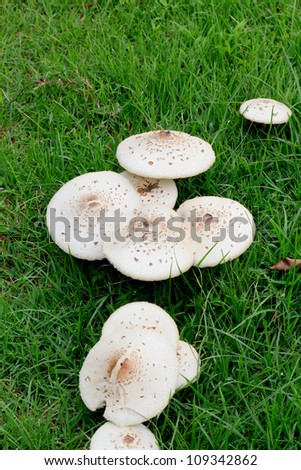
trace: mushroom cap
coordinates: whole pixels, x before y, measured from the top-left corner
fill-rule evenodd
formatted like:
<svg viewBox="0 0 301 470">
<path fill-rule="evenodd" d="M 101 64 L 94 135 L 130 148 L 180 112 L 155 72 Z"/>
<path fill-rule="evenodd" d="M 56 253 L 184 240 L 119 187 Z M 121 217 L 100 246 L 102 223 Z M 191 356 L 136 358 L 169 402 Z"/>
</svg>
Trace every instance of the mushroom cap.
<svg viewBox="0 0 301 470">
<path fill-rule="evenodd" d="M 168 179 L 148 178 L 137 175 L 132 174 L 125 170 L 125 171 L 121 173 L 124 176 L 129 180 L 136 190 L 140 197 L 143 204 L 150 204 L 159 203 L 167 206 L 171 208 L 175 206 L 178 194 L 176 183 L 172 179 Z"/>
<path fill-rule="evenodd" d="M 162 205 L 157 204 L 142 207 L 140 211 L 136 211 L 136 219 L 132 219 L 132 223 L 123 228 L 120 233 L 121 241 L 115 241 L 105 246 L 104 251 L 106 257 L 120 272 L 134 279 L 148 281 L 163 280 L 177 276 L 186 271 L 192 266 L 194 259 L 193 250 L 184 218 L 179 217 L 175 211 Z"/>
<path fill-rule="evenodd" d="M 180 339 L 178 348 L 177 353 L 179 364 L 179 373 L 177 382 L 176 387 L 177 390 L 182 388 L 188 385 L 188 382 L 192 382 L 196 380 L 199 374 L 200 366 L 200 360 L 199 355 L 193 346 L 190 344 L 181 340 Z"/>
<path fill-rule="evenodd" d="M 111 335 L 120 330 L 131 330 L 135 328 L 140 328 L 144 331 L 150 330 L 165 336 L 165 337 L 177 350 L 179 341 L 179 333 L 176 323 L 168 313 L 160 307 L 152 303 L 142 301 L 129 303 L 119 308 L 109 316 L 109 317 L 103 325 L 102 335 Z"/>
<path fill-rule="evenodd" d="M 146 177 L 172 179 L 193 176 L 204 172 L 209 169 L 215 160 L 215 154 L 210 144 L 199 138 L 186 133 L 177 131 L 162 130 L 160 131 L 152 131 L 128 137 L 118 145 L 116 155 L 120 165 L 131 173 Z"/>
<path fill-rule="evenodd" d="M 145 421 L 145 417 L 133 410 L 129 408 L 116 408 L 114 400 L 116 398 L 112 397 L 107 400 L 107 405 L 104 414 L 104 418 L 111 422 L 111 421 L 120 427 L 128 426 L 130 424 L 135 425 Z"/>
<path fill-rule="evenodd" d="M 90 450 L 136 450 L 140 449 L 151 450 L 159 450 L 158 444 L 154 435 L 146 426 L 141 424 L 134 426 L 120 427 L 110 422 L 107 422 L 98 429 L 91 438 L 90 446 Z"/>
<path fill-rule="evenodd" d="M 167 405 L 175 390 L 178 374 L 178 361 L 175 349 L 165 337 L 153 331 L 143 331 L 139 328 L 134 330 L 121 330 L 109 336 L 102 336 L 90 351 L 87 356 L 80 371 L 79 382 L 81 397 L 88 408 L 93 411 L 106 404 L 105 417 L 110 417 L 110 421 L 117 425 L 130 425 L 139 424 L 159 414 Z"/>
<path fill-rule="evenodd" d="M 48 229 L 53 240 L 62 250 L 78 258 L 90 260 L 100 260 L 104 258 L 103 247 L 106 237 L 113 237 L 114 231 L 114 222 L 106 222 L 105 227 L 101 226 L 100 217 L 114 217 L 115 211 L 120 210 L 120 217 L 131 217 L 136 209 L 141 203 L 140 199 L 130 182 L 120 174 L 110 171 L 102 171 L 83 174 L 69 181 L 60 188 L 52 198 L 47 207 L 46 220 Z"/>
<path fill-rule="evenodd" d="M 246 119 L 256 123 L 269 124 L 281 124 L 287 122 L 292 113 L 289 107 L 282 103 L 278 101 L 272 99 L 262 98 L 256 98 L 254 99 L 248 100 L 241 104 L 239 111 Z"/>
<path fill-rule="evenodd" d="M 184 217 L 198 218 L 198 220 L 190 221 L 190 227 L 195 259 L 193 264 L 202 267 L 211 267 L 238 257 L 250 246 L 254 238 L 255 232 L 255 224 L 251 213 L 242 205 L 236 201 L 227 198 L 211 196 L 206 196 L 202 197 L 198 197 L 185 201 L 179 208 L 177 212 Z"/>
</svg>

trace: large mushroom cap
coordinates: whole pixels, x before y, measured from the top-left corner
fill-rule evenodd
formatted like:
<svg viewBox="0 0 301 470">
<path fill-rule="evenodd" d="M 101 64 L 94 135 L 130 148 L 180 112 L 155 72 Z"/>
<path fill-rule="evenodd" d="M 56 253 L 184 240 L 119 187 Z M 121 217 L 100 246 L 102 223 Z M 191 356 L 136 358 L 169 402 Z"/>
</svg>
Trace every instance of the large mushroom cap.
<svg viewBox="0 0 301 470">
<path fill-rule="evenodd" d="M 168 279 L 177 276 L 186 271 L 192 266 L 194 258 L 193 251 L 184 218 L 179 217 L 176 212 L 169 208 L 158 204 L 143 207 L 141 210 L 136 212 L 136 218 L 133 218 L 130 224 L 122 229 L 120 235 L 120 241 L 115 241 L 105 246 L 104 251 L 107 258 L 114 266 L 117 269 L 125 275 L 135 279 L 149 281 Z"/>
<path fill-rule="evenodd" d="M 284 104 L 278 101 L 272 99 L 262 98 L 257 98 L 255 99 L 248 100 L 241 104 L 239 111 L 246 119 L 256 123 L 269 124 L 281 124 L 287 122 L 292 113 L 290 109 Z"/>
<path fill-rule="evenodd" d="M 209 169 L 215 160 L 215 154 L 210 144 L 199 138 L 182 132 L 162 130 L 163 131 L 152 131 L 128 137 L 119 144 L 116 155 L 120 165 L 131 173 L 146 177 L 172 179 L 193 176 L 204 172 Z"/>
<path fill-rule="evenodd" d="M 179 373 L 177 382 L 176 387 L 177 390 L 184 387 L 188 385 L 189 382 L 196 380 L 199 374 L 200 364 L 200 360 L 199 355 L 193 346 L 190 344 L 181 340 L 180 339 L 178 348 L 177 353 L 179 364 Z"/>
<path fill-rule="evenodd" d="M 121 307 L 111 314 L 104 324 L 102 331 L 102 335 L 110 335 L 119 330 L 131 330 L 135 328 L 140 328 L 145 331 L 149 330 L 164 335 L 167 340 L 177 349 L 179 340 L 179 332 L 176 324 L 170 315 L 160 307 L 154 304 L 147 302 L 132 302 Z"/>
<path fill-rule="evenodd" d="M 158 444 L 154 435 L 147 427 L 141 424 L 134 426 L 120 427 L 110 422 L 107 422 L 96 431 L 92 437 L 90 445 L 90 450 L 136 450 L 140 449 L 151 450 L 159 450 Z"/>
<path fill-rule="evenodd" d="M 93 411 L 107 404 L 104 416 L 117 425 L 130 425 L 139 424 L 159 414 L 167 405 L 175 390 L 178 374 L 178 361 L 175 349 L 165 337 L 153 331 L 144 331 L 137 329 L 117 332 L 109 336 L 102 336 L 88 354 L 80 372 L 80 394 L 87 407 Z M 129 421 L 125 422 L 125 414 Z"/>
<path fill-rule="evenodd" d="M 130 218 L 141 202 L 133 187 L 127 179 L 121 175 L 111 171 L 87 173 L 70 180 L 59 189 L 48 204 L 46 217 L 48 229 L 53 240 L 62 250 L 78 258 L 90 260 L 100 260 L 104 258 L 103 245 L 106 240 L 114 235 L 114 224 L 111 220 L 102 225 L 103 216 L 112 217 L 116 215 L 116 211 L 120 210 L 119 216 Z"/>
<path fill-rule="evenodd" d="M 254 238 L 255 232 L 255 225 L 251 213 L 242 205 L 236 201 L 226 198 L 211 196 L 206 196 L 195 198 L 184 202 L 178 209 L 178 213 L 182 216 L 189 218 L 190 222 L 190 229 L 194 253 L 194 265 L 202 267 L 211 267 L 238 257 L 250 246 Z"/>
<path fill-rule="evenodd" d="M 171 208 L 174 207 L 177 199 L 178 193 L 177 187 L 173 179 L 164 179 L 148 178 L 132 174 L 127 171 L 120 173 L 127 178 L 132 184 L 136 190 L 140 197 L 143 204 L 153 204 L 157 203 L 165 205 Z"/>
</svg>

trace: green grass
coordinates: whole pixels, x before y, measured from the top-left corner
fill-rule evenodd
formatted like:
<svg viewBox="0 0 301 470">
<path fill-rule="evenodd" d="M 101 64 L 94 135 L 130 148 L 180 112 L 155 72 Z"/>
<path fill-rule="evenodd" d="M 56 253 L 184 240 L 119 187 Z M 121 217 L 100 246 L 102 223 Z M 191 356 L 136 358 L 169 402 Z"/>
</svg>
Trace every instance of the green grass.
<svg viewBox="0 0 301 470">
<path fill-rule="evenodd" d="M 84 357 L 99 337 L 103 321 L 116 309 L 130 301 L 149 300 L 166 309 L 176 321 L 182 338 L 194 344 L 202 357 L 202 372 L 198 381 L 175 395 L 166 410 L 148 424 L 164 449 L 301 449 L 301 344 L 300 340 L 301 276 L 295 269 L 282 275 L 266 268 L 282 257 L 301 257 L 301 228 L 300 63 L 301 59 L 300 6 L 295 0 L 272 1 L 190 0 L 167 1 L 103 0 L 88 8 L 79 0 L 4 1 L 1 22 L 3 51 L 1 75 L 1 153 L 2 205 L 1 210 L 3 261 L 2 273 L 3 289 L 0 318 L 1 345 L 0 428 L 0 447 L 4 449 L 88 449 L 90 436 L 103 421 L 102 411 L 91 413 L 79 398 L 78 375 Z M 115 157 L 116 145 L 130 134 L 161 128 L 175 129 L 197 135 L 212 143 L 217 156 L 216 164 L 202 176 L 177 181 L 180 202 L 198 195 L 217 195 L 236 199 L 250 209 L 256 218 L 257 232 L 255 243 L 237 260 L 212 269 L 193 268 L 181 277 L 157 283 L 140 282 L 126 278 L 106 262 L 85 262 L 69 257 L 50 241 L 45 225 L 45 209 L 50 199 L 63 183 L 84 172 L 100 170 L 121 170 Z M 243 100 L 263 95 L 286 102 L 292 109 L 293 115 L 287 125 L 265 129 L 245 123 L 236 111 Z"/>
</svg>

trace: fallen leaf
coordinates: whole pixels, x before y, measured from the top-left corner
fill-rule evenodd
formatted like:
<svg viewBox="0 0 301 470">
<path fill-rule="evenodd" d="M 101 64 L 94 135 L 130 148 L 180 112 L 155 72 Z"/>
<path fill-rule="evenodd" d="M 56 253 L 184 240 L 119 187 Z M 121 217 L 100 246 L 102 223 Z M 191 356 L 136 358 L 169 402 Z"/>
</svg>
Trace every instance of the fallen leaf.
<svg viewBox="0 0 301 470">
<path fill-rule="evenodd" d="M 301 259 L 294 259 L 287 257 L 282 259 L 275 264 L 269 267 L 270 270 L 289 271 L 292 267 L 296 266 L 297 270 L 301 270 Z"/>
<path fill-rule="evenodd" d="M 159 187 L 159 183 L 158 182 L 156 183 L 150 183 L 147 185 L 143 187 L 139 187 L 137 190 L 138 193 L 142 195 L 146 195 L 146 194 L 151 192 L 153 189 L 157 189 Z"/>
<path fill-rule="evenodd" d="M 38 85 L 34 88 L 35 90 L 41 87 L 46 85 L 46 80 L 42 78 L 38 83 Z"/>
<path fill-rule="evenodd" d="M 86 79 L 85 77 L 84 82 L 87 86 L 88 87 L 92 90 L 93 90 L 93 88 L 91 84 L 87 78 Z"/>
<path fill-rule="evenodd" d="M 273 320 L 274 322 L 278 327 L 280 326 L 279 315 L 278 311 L 275 311 L 275 312 L 272 318 L 272 322 Z"/>
</svg>

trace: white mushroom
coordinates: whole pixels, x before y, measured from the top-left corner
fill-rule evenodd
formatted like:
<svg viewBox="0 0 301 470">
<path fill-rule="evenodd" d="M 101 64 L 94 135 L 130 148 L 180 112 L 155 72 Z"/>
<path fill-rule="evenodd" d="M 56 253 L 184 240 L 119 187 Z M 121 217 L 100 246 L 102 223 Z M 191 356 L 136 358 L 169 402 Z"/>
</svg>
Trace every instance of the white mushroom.
<svg viewBox="0 0 301 470">
<path fill-rule="evenodd" d="M 127 178 L 131 183 L 134 187 L 139 195 L 143 204 L 150 204 L 159 203 L 167 206 L 173 208 L 175 205 L 177 199 L 178 193 L 177 187 L 173 179 L 162 179 L 148 178 L 132 174 L 127 171 L 120 173 Z"/>
<path fill-rule="evenodd" d="M 136 328 L 140 328 L 145 331 L 151 330 L 163 335 L 177 350 L 179 341 L 179 333 L 176 323 L 168 313 L 160 307 L 151 303 L 141 301 L 143 302 L 131 302 L 119 308 L 109 316 L 109 317 L 103 325 L 102 331 L 102 335 L 111 335 L 120 330 L 131 330 Z"/>
<path fill-rule="evenodd" d="M 255 232 L 255 225 L 251 213 L 242 205 L 236 201 L 226 198 L 210 196 L 198 197 L 184 202 L 179 208 L 177 212 L 182 216 L 186 217 L 190 224 L 190 232 L 194 253 L 194 265 L 202 267 L 211 267 L 238 257 L 250 246 L 254 238 Z"/>
<path fill-rule="evenodd" d="M 287 122 L 292 113 L 288 106 L 278 101 L 272 99 L 262 98 L 258 98 L 254 99 L 248 100 L 241 104 L 239 111 L 246 119 L 256 123 L 269 124 L 281 124 Z"/>
<path fill-rule="evenodd" d="M 177 390 L 182 388 L 188 385 L 188 383 L 196 380 L 199 374 L 200 364 L 200 360 L 199 355 L 195 349 L 192 345 L 180 340 L 178 348 L 177 353 L 179 364 L 179 373 L 177 382 L 176 387 Z"/>
<path fill-rule="evenodd" d="M 104 417 L 109 421 L 113 422 L 120 427 L 129 426 L 127 425 L 131 424 L 135 425 L 145 421 L 145 417 L 139 413 L 129 408 L 123 407 L 125 408 L 116 408 L 115 401 L 115 397 L 113 396 L 107 399 L 107 405 L 104 413 Z"/>
<path fill-rule="evenodd" d="M 47 212 L 46 216 L 48 229 L 53 240 L 62 250 L 78 258 L 90 260 L 100 260 L 104 258 L 103 245 L 113 239 L 116 226 L 115 217 L 125 217 L 128 222 L 134 211 L 141 203 L 140 199 L 130 182 L 123 176 L 111 171 L 86 173 L 73 179 L 62 186 L 52 198 L 47 207 Z M 110 217 L 111 221 L 105 221 L 104 217 Z"/>
<path fill-rule="evenodd" d="M 204 172 L 209 169 L 215 160 L 215 154 L 210 144 L 199 138 L 183 132 L 163 130 L 161 131 L 152 131 L 128 137 L 118 145 L 116 156 L 121 166 L 131 173 L 146 177 L 172 179 L 193 176 Z"/>
<path fill-rule="evenodd" d="M 158 444 L 154 435 L 147 427 L 141 424 L 134 426 L 120 427 L 110 422 L 107 422 L 98 429 L 91 438 L 90 446 L 90 450 L 136 450 L 140 449 L 151 450 L 159 450 Z"/>
<path fill-rule="evenodd" d="M 105 255 L 115 268 L 124 274 L 132 278 L 146 281 L 163 280 L 177 276 L 186 271 L 192 266 L 194 259 L 193 250 L 184 218 L 178 216 L 176 212 L 169 208 L 158 204 L 143 207 L 141 210 L 136 212 L 136 217 L 131 220 L 131 224 L 122 228 L 119 241 L 115 241 L 105 246 L 104 251 Z"/>
<path fill-rule="evenodd" d="M 136 330 L 120 331 L 108 336 L 102 336 L 88 354 L 83 364 L 79 377 L 81 397 L 88 408 L 93 411 L 106 404 L 105 417 L 117 425 L 134 425 L 150 419 L 159 414 L 167 405 L 175 390 L 178 374 L 178 361 L 175 349 L 164 336 L 154 331 L 142 331 L 140 328 Z"/>
</svg>

